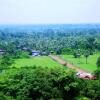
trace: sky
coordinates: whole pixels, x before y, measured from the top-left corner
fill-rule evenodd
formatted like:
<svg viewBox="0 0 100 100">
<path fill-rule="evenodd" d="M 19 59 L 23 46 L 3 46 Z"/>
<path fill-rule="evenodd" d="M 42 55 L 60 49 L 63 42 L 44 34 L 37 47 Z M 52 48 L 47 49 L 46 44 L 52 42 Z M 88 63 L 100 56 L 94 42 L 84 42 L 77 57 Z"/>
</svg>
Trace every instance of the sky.
<svg viewBox="0 0 100 100">
<path fill-rule="evenodd" d="M 81 23 L 100 23 L 100 0 L 0 0 L 0 24 L 58 24 Z"/>
</svg>

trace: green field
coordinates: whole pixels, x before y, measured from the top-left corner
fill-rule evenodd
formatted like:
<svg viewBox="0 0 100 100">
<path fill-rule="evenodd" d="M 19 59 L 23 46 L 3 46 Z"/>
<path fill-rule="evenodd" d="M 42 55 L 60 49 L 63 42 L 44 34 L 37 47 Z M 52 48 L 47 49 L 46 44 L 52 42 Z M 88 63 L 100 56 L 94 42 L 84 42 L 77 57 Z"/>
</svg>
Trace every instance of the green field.
<svg viewBox="0 0 100 100">
<path fill-rule="evenodd" d="M 26 58 L 16 59 L 13 65 L 10 67 L 13 67 L 1 73 L 0 74 L 0 80 L 4 81 L 4 80 L 8 78 L 8 76 L 14 72 L 18 71 L 14 68 L 28 67 L 28 68 L 36 66 L 37 67 L 41 67 L 39 66 L 44 67 L 48 68 L 46 67 L 51 68 L 59 68 L 59 67 L 67 69 L 67 67 L 65 67 L 55 61 L 53 61 L 50 57 L 46 56 L 40 56 L 36 57 Z"/>
<path fill-rule="evenodd" d="M 61 67 L 63 66 L 58 63 L 52 60 L 50 57 L 46 56 L 38 56 L 40 57 L 35 57 L 27 58 L 19 59 L 15 60 L 14 64 L 11 66 L 14 67 L 18 68 L 28 66 L 37 66 L 50 67 L 56 67 L 61 66 Z"/>
<path fill-rule="evenodd" d="M 89 56 L 87 61 L 89 62 L 86 64 L 86 58 L 83 56 L 82 56 L 79 58 L 74 58 L 73 55 L 61 55 L 62 58 L 67 61 L 78 67 L 79 67 L 88 71 L 91 72 L 95 71 L 97 69 L 96 64 L 96 62 L 98 58 L 100 55 L 100 53 L 92 55 Z"/>
</svg>

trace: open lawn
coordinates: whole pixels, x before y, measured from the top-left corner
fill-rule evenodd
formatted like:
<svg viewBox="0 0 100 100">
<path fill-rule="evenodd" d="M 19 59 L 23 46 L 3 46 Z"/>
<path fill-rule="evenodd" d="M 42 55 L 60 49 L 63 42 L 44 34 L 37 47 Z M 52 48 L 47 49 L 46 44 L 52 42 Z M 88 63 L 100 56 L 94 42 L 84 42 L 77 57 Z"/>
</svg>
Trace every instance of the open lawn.
<svg viewBox="0 0 100 100">
<path fill-rule="evenodd" d="M 61 66 L 61 67 L 63 66 L 58 63 L 52 60 L 50 57 L 46 56 L 39 56 L 37 57 L 26 58 L 20 59 L 15 60 L 15 63 L 11 66 L 14 67 L 18 68 L 28 66 L 37 66 L 50 67 L 56 67 Z"/>
<path fill-rule="evenodd" d="M 86 70 L 90 72 L 92 72 L 96 70 L 97 69 L 96 64 L 96 62 L 98 58 L 100 55 L 100 53 L 92 55 L 89 56 L 87 61 L 89 62 L 86 64 L 86 58 L 83 56 L 82 56 L 79 58 L 74 58 L 73 55 L 61 55 L 61 59 L 62 58 L 67 61 L 78 67 Z"/>
</svg>

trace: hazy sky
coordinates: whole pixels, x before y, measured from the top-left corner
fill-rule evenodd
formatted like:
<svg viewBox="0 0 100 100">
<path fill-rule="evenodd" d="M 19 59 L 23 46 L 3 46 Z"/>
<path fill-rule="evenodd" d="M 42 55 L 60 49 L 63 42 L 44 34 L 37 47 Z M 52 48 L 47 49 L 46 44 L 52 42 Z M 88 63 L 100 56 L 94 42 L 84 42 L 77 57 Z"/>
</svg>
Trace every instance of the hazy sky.
<svg viewBox="0 0 100 100">
<path fill-rule="evenodd" d="M 0 0 L 0 24 L 37 24 L 58 23 L 100 23 L 100 0 Z"/>
</svg>

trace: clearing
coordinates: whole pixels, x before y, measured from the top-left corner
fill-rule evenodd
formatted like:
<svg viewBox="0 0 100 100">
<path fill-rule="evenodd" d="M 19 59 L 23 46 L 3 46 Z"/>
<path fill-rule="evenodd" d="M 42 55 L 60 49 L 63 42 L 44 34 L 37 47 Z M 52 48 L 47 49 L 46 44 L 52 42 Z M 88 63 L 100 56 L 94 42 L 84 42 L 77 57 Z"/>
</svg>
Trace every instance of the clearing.
<svg viewBox="0 0 100 100">
<path fill-rule="evenodd" d="M 60 57 L 56 55 L 50 55 L 51 58 L 55 61 L 69 68 L 76 70 L 78 72 L 80 72 L 85 73 L 89 71 L 87 71 L 77 67 L 76 66 L 72 64 L 67 61 L 66 61 Z"/>
<path fill-rule="evenodd" d="M 50 67 L 56 67 L 61 66 L 62 68 L 62 65 L 52 60 L 50 57 L 46 56 L 39 56 L 35 57 L 27 58 L 20 59 L 16 59 L 15 62 L 11 67 L 15 67 L 18 68 L 28 66 L 26 67 L 31 66 L 37 66 Z"/>
<path fill-rule="evenodd" d="M 96 62 L 98 58 L 100 55 L 100 53 L 92 55 L 89 56 L 87 61 L 89 62 L 86 64 L 86 58 L 83 56 L 82 56 L 79 58 L 74 58 L 73 55 L 61 55 L 60 57 L 66 61 L 78 67 L 79 68 L 86 70 L 90 72 L 92 72 L 96 70 L 97 69 L 96 64 Z"/>
</svg>

